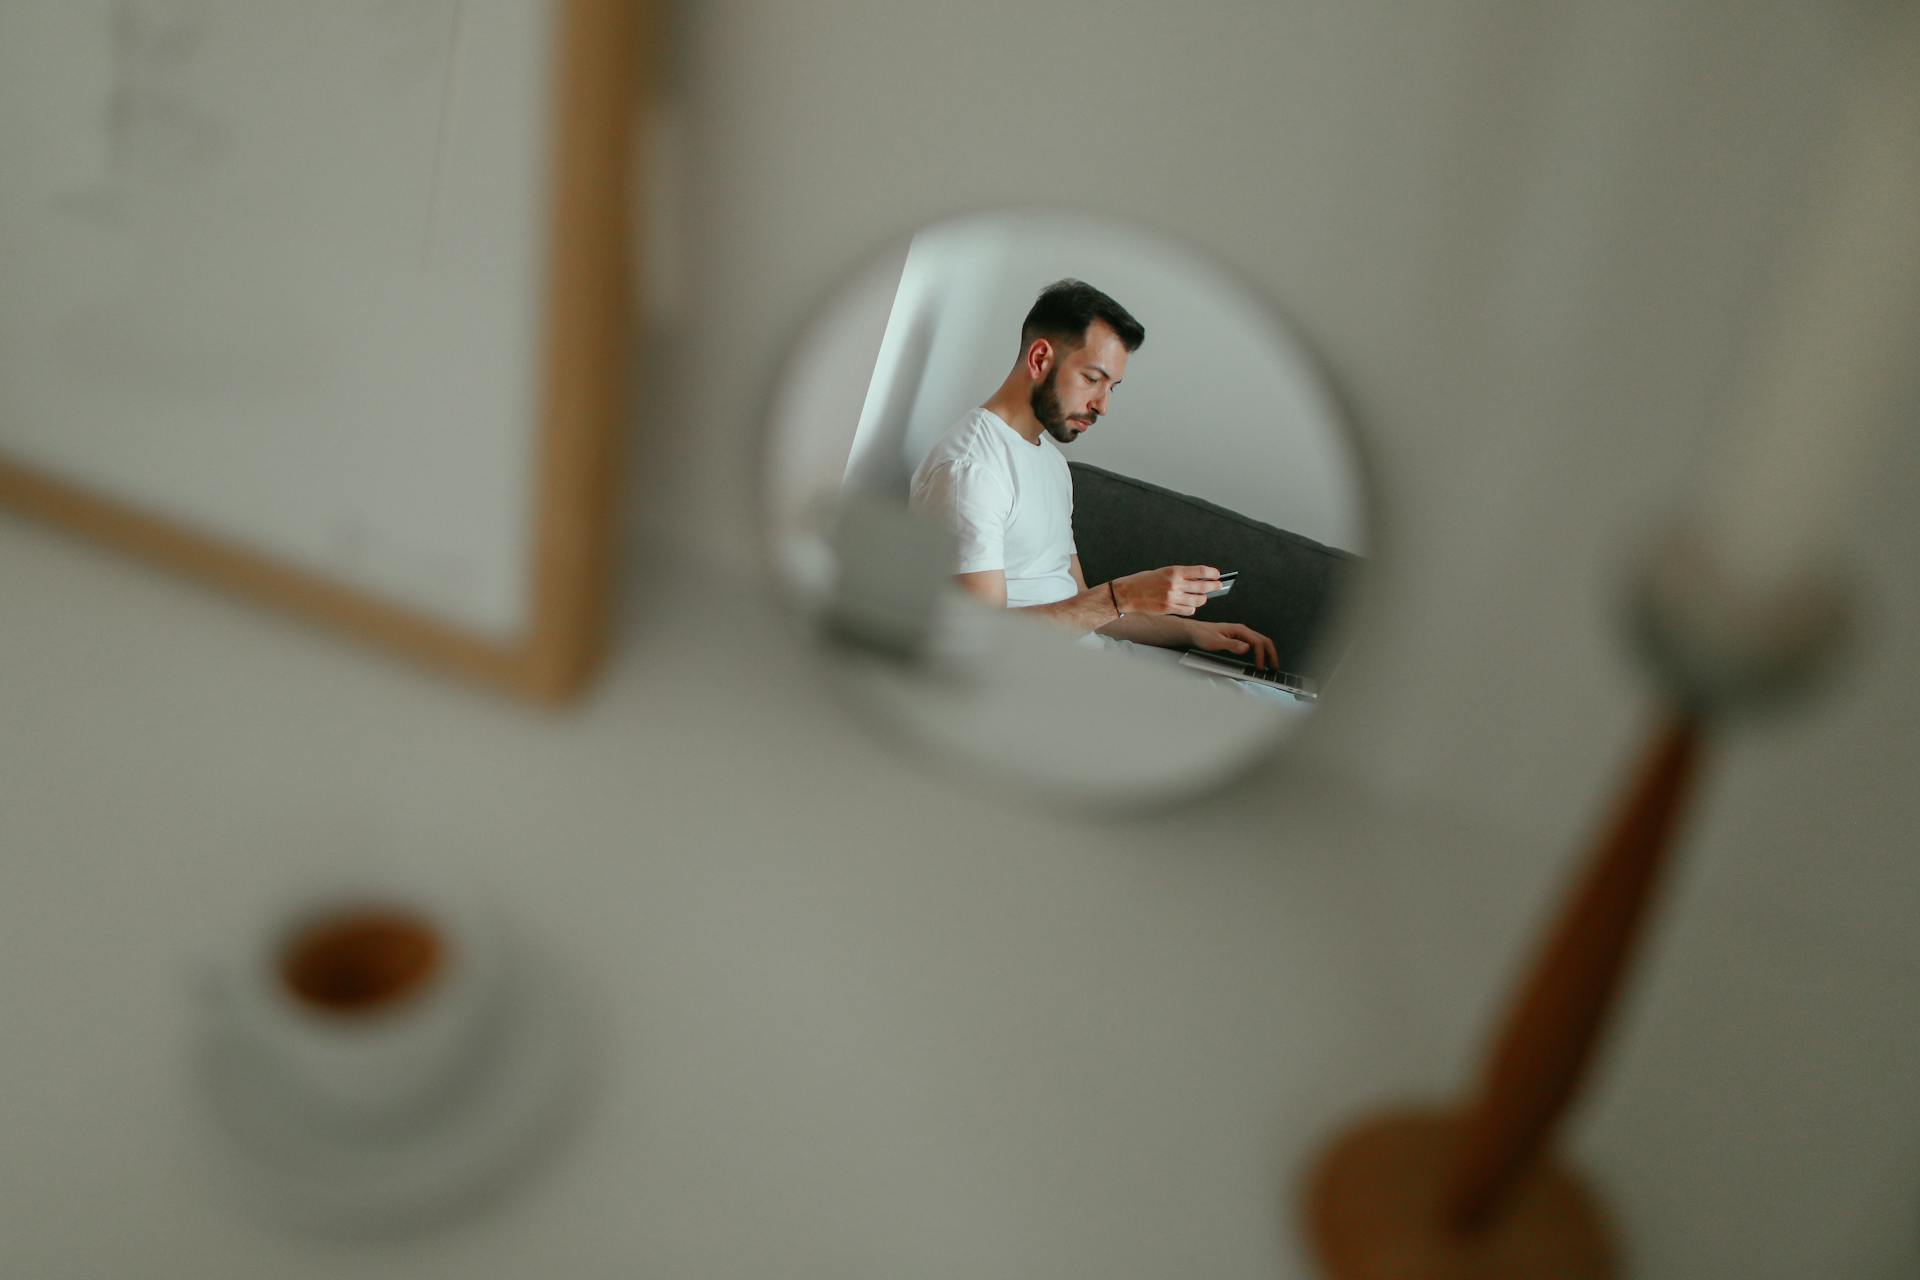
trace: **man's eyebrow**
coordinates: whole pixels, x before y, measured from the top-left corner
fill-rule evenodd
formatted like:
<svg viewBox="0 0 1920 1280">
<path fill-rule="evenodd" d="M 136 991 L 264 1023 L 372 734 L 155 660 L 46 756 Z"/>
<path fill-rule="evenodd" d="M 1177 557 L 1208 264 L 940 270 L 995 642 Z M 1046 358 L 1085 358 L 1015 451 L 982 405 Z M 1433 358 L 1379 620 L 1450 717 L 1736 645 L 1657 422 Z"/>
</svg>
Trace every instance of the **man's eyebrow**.
<svg viewBox="0 0 1920 1280">
<path fill-rule="evenodd" d="M 1112 375 L 1104 368 L 1096 364 L 1089 367 L 1100 374 L 1109 381 L 1113 381 Z"/>
</svg>

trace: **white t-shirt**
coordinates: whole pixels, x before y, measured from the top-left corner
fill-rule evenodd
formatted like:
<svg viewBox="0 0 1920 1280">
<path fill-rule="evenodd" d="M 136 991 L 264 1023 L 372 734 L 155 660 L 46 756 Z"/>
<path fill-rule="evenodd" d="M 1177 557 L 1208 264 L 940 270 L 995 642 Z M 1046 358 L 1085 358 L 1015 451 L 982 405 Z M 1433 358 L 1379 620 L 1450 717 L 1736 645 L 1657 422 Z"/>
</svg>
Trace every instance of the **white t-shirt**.
<svg viewBox="0 0 1920 1280">
<path fill-rule="evenodd" d="M 1051 603 L 1079 593 L 1069 563 L 1076 550 L 1072 535 L 1072 482 L 1067 462 L 1049 439 L 1030 443 L 997 415 L 983 408 L 973 410 L 942 435 L 912 476 L 909 507 L 944 520 L 958 541 L 956 574 L 1001 569 L 1005 575 L 1009 608 Z"/>
</svg>

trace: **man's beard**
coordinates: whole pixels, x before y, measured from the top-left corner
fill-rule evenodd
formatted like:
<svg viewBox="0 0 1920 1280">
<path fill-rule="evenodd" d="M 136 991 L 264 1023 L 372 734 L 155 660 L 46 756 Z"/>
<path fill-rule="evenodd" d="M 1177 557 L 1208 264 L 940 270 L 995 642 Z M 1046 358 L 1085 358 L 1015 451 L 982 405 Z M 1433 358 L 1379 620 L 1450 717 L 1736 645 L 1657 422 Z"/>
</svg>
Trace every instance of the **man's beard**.
<svg viewBox="0 0 1920 1280">
<path fill-rule="evenodd" d="M 1048 433 L 1059 443 L 1071 444 L 1079 432 L 1065 417 L 1057 394 L 1054 389 L 1058 367 L 1054 366 L 1049 372 L 1045 380 L 1030 393 L 1030 406 L 1036 418 Z"/>
</svg>

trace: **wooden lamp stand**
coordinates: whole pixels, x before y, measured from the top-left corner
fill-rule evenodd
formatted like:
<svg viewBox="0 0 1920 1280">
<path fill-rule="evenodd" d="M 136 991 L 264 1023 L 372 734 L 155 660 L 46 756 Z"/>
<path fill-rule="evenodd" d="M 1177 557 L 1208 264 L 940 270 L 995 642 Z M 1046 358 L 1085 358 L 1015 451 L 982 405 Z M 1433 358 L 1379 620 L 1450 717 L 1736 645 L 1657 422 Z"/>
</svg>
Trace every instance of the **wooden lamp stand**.
<svg viewBox="0 0 1920 1280">
<path fill-rule="evenodd" d="M 1336 1136 L 1311 1167 L 1304 1204 L 1305 1226 L 1325 1273 L 1336 1280 L 1603 1280 L 1620 1274 L 1619 1256 L 1605 1210 L 1583 1181 L 1552 1155 L 1553 1134 L 1581 1085 L 1627 969 L 1700 763 L 1707 726 L 1738 709 L 1803 686 L 1835 648 L 1847 621 L 1843 593 L 1829 582 L 1806 580 L 1762 598 L 1737 598 L 1695 543 L 1677 538 L 1645 575 L 1635 617 L 1642 649 L 1669 694 L 1669 710 L 1651 733 L 1630 781 L 1500 1024 L 1473 1096 L 1457 1108 L 1392 1110 L 1368 1117 Z"/>
</svg>

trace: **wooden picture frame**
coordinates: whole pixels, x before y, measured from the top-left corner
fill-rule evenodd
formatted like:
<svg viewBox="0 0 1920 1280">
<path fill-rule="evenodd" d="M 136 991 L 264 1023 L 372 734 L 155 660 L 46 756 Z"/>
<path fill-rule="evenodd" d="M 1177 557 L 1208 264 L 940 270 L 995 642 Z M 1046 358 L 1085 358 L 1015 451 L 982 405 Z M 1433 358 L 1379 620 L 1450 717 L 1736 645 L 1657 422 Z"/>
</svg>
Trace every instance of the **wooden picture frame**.
<svg viewBox="0 0 1920 1280">
<path fill-rule="evenodd" d="M 518 637 L 505 641 L 192 527 L 188 522 L 124 503 L 0 454 L 0 503 L 102 544 L 326 625 L 439 668 L 536 702 L 559 703 L 584 689 L 603 652 L 608 610 L 615 499 L 630 350 L 629 192 L 635 179 L 632 137 L 638 99 L 641 17 L 637 0 L 547 0 L 552 6 L 554 67 L 548 157 L 551 192 L 546 204 L 542 320 L 537 352 L 537 463 L 532 485 L 526 624 Z"/>
</svg>

